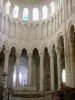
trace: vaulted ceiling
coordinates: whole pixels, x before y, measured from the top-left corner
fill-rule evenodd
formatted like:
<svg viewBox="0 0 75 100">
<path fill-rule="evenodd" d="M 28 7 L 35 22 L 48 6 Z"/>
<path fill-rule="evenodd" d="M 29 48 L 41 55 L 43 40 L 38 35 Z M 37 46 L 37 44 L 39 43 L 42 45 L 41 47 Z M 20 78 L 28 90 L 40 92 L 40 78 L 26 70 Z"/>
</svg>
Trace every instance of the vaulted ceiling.
<svg viewBox="0 0 75 100">
<path fill-rule="evenodd" d="M 38 4 L 43 2 L 52 1 L 50 0 L 10 0 L 11 3 L 18 4 L 25 4 L 23 5 L 32 4 Z"/>
</svg>

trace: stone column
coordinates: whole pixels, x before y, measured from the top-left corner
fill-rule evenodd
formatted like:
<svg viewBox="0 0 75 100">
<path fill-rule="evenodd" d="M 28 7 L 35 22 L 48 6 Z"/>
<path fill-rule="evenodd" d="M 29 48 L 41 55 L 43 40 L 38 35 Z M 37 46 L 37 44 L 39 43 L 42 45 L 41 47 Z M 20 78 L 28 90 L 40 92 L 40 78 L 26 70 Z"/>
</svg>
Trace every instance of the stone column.
<svg viewBox="0 0 75 100">
<path fill-rule="evenodd" d="M 62 69 L 61 62 L 61 48 L 59 47 L 56 48 L 57 58 L 57 63 L 58 75 L 58 89 L 60 89 L 60 86 L 62 82 L 62 72 L 61 67 Z"/>
<path fill-rule="evenodd" d="M 40 91 L 43 91 L 44 87 L 44 54 L 42 53 L 43 54 L 39 54 L 40 58 Z"/>
<path fill-rule="evenodd" d="M 33 71 L 33 85 L 35 88 L 36 84 L 36 72 L 37 74 L 36 69 L 36 63 L 34 59 L 33 61 L 33 69 L 32 67 Z"/>
<path fill-rule="evenodd" d="M 69 86 L 70 82 L 69 81 L 69 76 L 70 72 L 69 71 L 68 58 L 68 54 L 69 50 L 68 52 L 67 40 L 67 36 L 65 34 L 64 36 L 64 51 L 65 63 L 66 76 L 66 86 Z"/>
<path fill-rule="evenodd" d="M 70 51 L 70 61 L 71 73 L 71 79 L 72 83 L 71 83 L 73 88 L 74 86 L 75 88 L 74 76 L 74 75 L 75 71 L 74 73 L 75 69 L 74 71 L 75 66 L 75 62 L 73 56 L 74 58 L 73 51 L 73 43 L 71 42 L 69 43 Z"/>
<path fill-rule="evenodd" d="M 54 90 L 55 89 L 54 84 L 54 52 L 52 50 L 50 53 L 50 68 L 51 80 L 51 90 Z"/>
<path fill-rule="evenodd" d="M 4 71 L 8 76 L 8 67 L 9 59 L 10 51 L 4 51 L 5 57 L 5 62 Z M 7 78 L 6 76 L 5 83 L 5 88 L 7 88 Z"/>
<path fill-rule="evenodd" d="M 28 54 L 28 86 L 30 87 L 32 84 L 31 85 L 32 81 L 32 54 Z"/>
<path fill-rule="evenodd" d="M 20 86 L 19 85 L 19 75 L 20 63 L 20 58 L 21 54 L 19 53 L 17 53 L 16 56 L 16 87 Z"/>
</svg>

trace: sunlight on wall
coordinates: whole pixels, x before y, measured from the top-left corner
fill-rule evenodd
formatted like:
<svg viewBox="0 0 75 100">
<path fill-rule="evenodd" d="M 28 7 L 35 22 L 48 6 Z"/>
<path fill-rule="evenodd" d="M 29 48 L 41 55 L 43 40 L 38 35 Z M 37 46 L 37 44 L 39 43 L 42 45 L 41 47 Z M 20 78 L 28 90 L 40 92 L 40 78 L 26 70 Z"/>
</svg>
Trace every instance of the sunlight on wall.
<svg viewBox="0 0 75 100">
<path fill-rule="evenodd" d="M 62 71 L 62 81 L 65 82 L 66 82 L 66 72 L 64 68 Z"/>
</svg>

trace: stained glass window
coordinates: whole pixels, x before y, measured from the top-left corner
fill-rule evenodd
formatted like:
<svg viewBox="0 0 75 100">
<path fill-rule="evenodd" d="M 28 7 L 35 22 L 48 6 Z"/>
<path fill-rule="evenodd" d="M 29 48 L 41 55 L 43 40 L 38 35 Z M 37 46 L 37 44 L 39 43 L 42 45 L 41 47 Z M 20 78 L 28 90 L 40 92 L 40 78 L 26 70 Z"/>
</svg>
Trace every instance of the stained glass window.
<svg viewBox="0 0 75 100">
<path fill-rule="evenodd" d="M 29 13 L 28 8 L 24 8 L 23 13 L 23 20 L 28 21 L 29 17 Z"/>
<path fill-rule="evenodd" d="M 38 8 L 34 8 L 33 11 L 33 20 L 39 20 L 39 13 Z"/>
</svg>

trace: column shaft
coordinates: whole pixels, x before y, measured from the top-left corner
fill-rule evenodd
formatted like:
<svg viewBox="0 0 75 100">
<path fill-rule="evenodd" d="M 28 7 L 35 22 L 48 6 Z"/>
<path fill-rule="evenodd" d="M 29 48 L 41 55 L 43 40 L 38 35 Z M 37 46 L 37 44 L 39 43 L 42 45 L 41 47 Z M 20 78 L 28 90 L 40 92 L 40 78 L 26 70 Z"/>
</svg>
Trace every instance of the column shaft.
<svg viewBox="0 0 75 100">
<path fill-rule="evenodd" d="M 17 54 L 16 57 L 16 85 L 18 88 L 19 84 L 19 75 L 20 63 L 20 54 Z"/>
<path fill-rule="evenodd" d="M 8 76 L 8 69 L 9 57 L 10 52 L 8 51 L 3 52 L 5 53 L 5 62 L 4 71 Z M 5 88 L 7 88 L 7 78 L 6 76 L 5 83 Z"/>
<path fill-rule="evenodd" d="M 44 63 L 44 60 L 43 62 L 44 58 L 44 54 L 39 54 L 40 56 L 40 91 L 43 91 L 44 87 L 44 67 L 43 69 L 44 65 L 43 67 Z"/>
<path fill-rule="evenodd" d="M 74 72 L 75 62 L 73 56 L 74 58 L 73 51 L 73 43 L 72 42 L 69 43 L 70 45 L 69 44 L 70 48 L 70 61 L 71 71 L 71 75 L 72 83 L 72 87 L 74 87 L 75 86 L 74 83 L 75 85 L 74 80 Z"/>
<path fill-rule="evenodd" d="M 67 39 L 66 35 L 64 35 L 64 51 L 65 63 L 66 76 L 66 86 L 69 86 L 70 82 L 69 84 L 69 73 L 70 75 L 69 71 L 68 58 L 68 53 L 69 51 L 68 50 Z"/>
<path fill-rule="evenodd" d="M 57 62 L 58 74 L 58 89 L 60 89 L 60 86 L 62 82 L 62 72 L 61 67 L 62 69 L 61 62 L 61 52 L 60 48 L 57 48 Z"/>
<path fill-rule="evenodd" d="M 32 55 L 30 53 L 28 56 L 28 86 L 30 87 L 31 86 L 32 78 Z"/>
<path fill-rule="evenodd" d="M 51 80 L 51 90 L 52 90 L 56 89 L 54 87 L 54 57 L 53 50 L 50 54 L 50 68 Z"/>
</svg>

